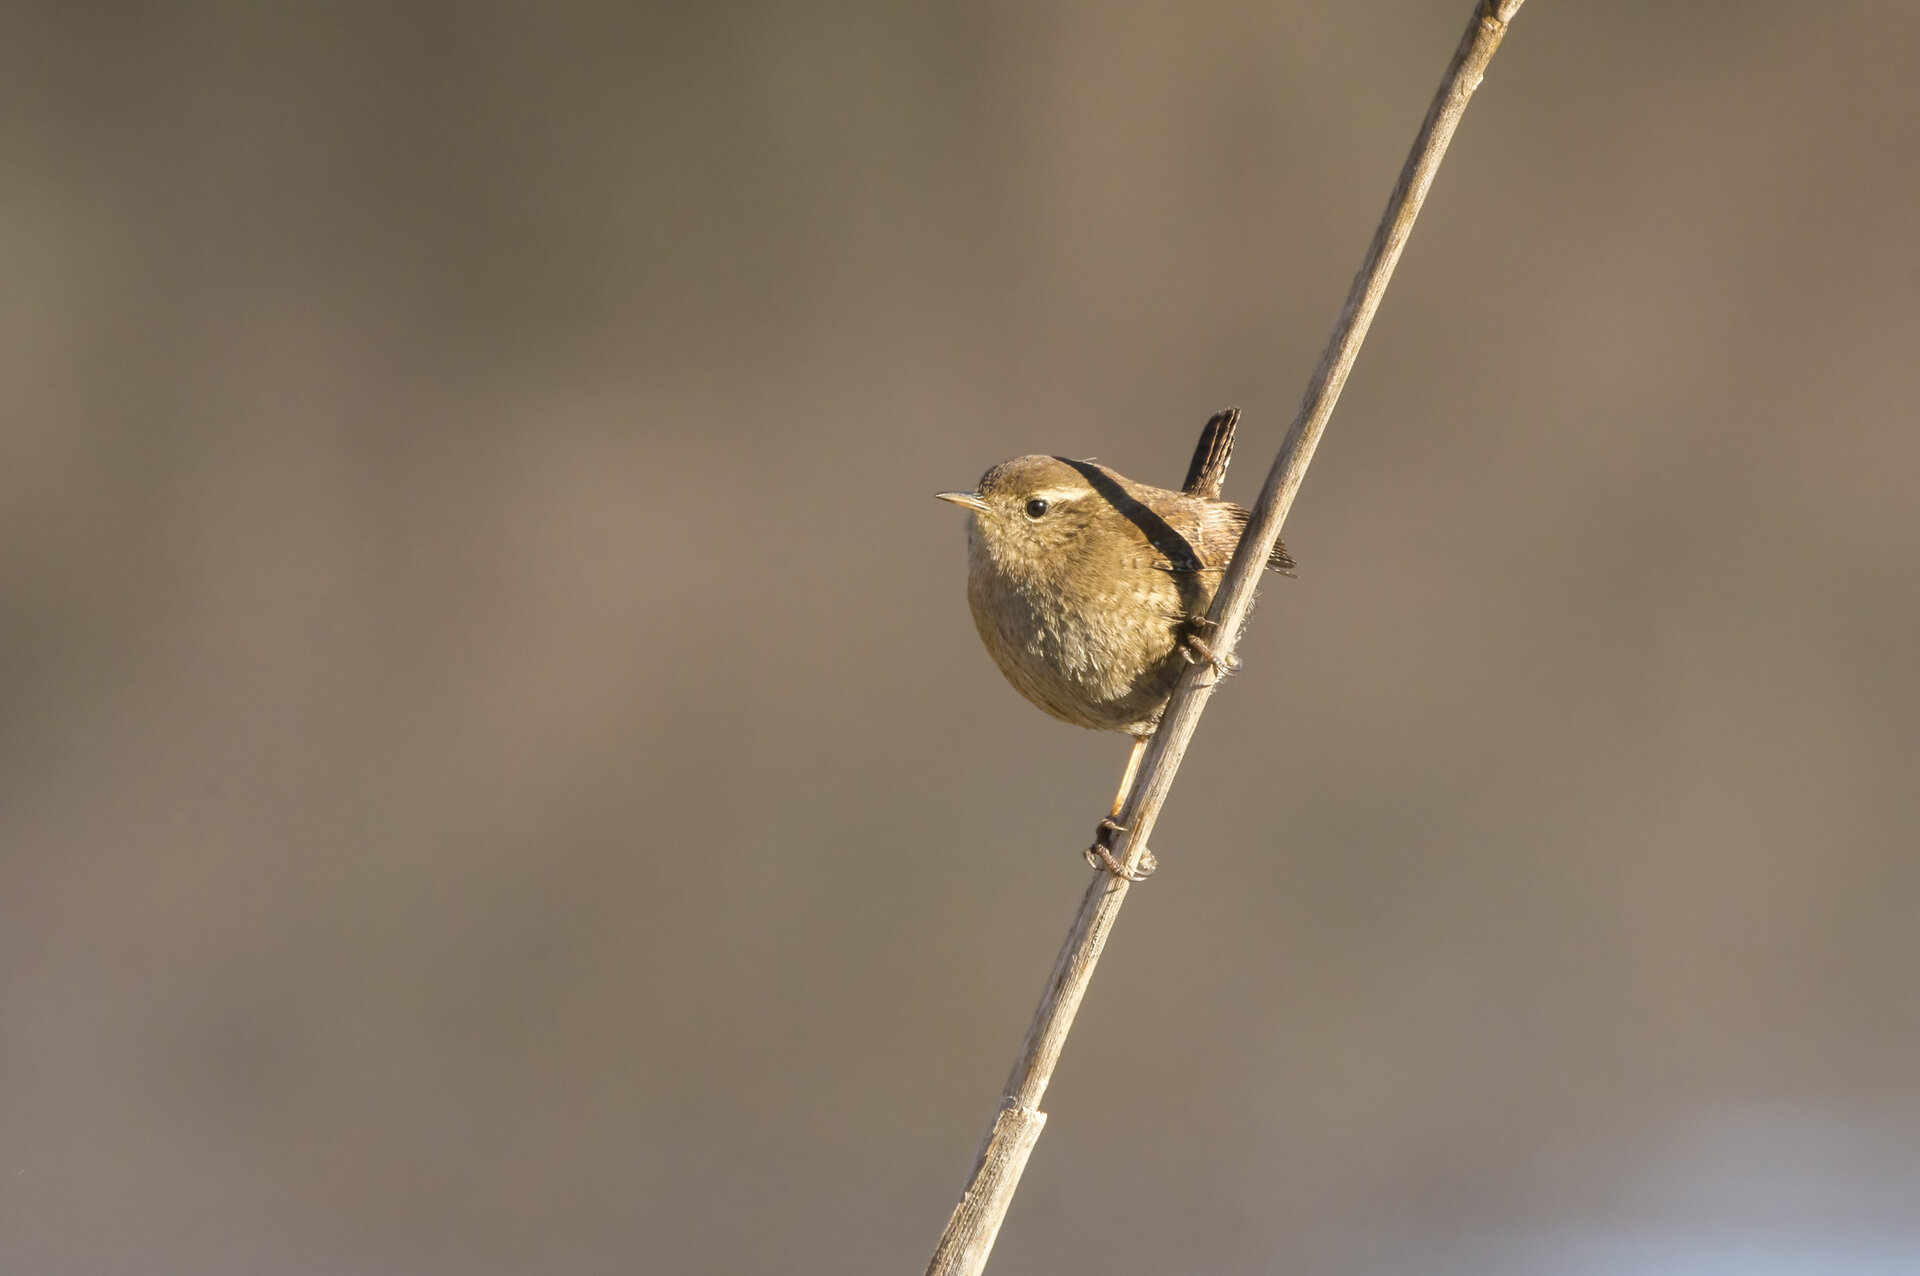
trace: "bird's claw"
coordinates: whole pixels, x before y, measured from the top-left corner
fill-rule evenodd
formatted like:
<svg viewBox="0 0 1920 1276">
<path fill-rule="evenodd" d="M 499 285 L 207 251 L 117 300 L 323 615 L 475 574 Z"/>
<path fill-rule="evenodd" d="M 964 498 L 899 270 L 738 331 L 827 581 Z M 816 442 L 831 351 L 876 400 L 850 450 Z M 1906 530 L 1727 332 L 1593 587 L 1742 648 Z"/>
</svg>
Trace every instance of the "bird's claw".
<svg viewBox="0 0 1920 1276">
<path fill-rule="evenodd" d="M 1206 663 L 1211 666 L 1217 679 L 1224 678 L 1230 674 L 1238 671 L 1241 663 L 1236 653 L 1216 654 L 1210 644 L 1196 634 L 1188 634 L 1181 642 L 1180 655 L 1190 664 Z"/>
<path fill-rule="evenodd" d="M 1094 841 L 1082 854 L 1091 868 L 1102 869 L 1130 882 L 1142 882 L 1156 870 L 1157 864 L 1150 851 L 1142 851 L 1139 869 L 1130 869 L 1113 854 L 1111 847 L 1111 834 L 1129 831 L 1110 817 L 1106 817 L 1097 825 Z"/>
</svg>

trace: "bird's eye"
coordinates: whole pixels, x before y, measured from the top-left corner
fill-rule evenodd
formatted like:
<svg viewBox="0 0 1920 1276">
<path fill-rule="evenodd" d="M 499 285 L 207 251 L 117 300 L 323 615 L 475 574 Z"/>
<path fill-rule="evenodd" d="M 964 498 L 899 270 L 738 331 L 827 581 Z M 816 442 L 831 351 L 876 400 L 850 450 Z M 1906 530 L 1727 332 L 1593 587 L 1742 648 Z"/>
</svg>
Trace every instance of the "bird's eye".
<svg viewBox="0 0 1920 1276">
<path fill-rule="evenodd" d="M 1035 498 L 1028 501 L 1025 506 L 1025 512 L 1029 518 L 1037 520 L 1045 515 L 1050 507 L 1049 501 L 1042 498 Z"/>
</svg>

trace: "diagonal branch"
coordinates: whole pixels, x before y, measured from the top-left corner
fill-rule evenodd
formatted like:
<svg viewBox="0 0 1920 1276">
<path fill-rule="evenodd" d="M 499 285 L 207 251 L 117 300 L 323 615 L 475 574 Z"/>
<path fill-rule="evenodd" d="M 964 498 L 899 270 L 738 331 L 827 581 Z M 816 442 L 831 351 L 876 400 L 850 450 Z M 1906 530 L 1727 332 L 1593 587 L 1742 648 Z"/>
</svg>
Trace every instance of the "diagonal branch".
<svg viewBox="0 0 1920 1276">
<path fill-rule="evenodd" d="M 1252 607 L 1257 581 L 1357 355 L 1453 133 L 1522 0 L 1480 0 L 1430 107 L 1299 409 L 1253 509 L 1251 520 L 1212 604 L 1210 633 L 1221 664 L 1229 663 Z M 1006 1084 L 997 1117 L 976 1157 L 965 1194 L 956 1206 L 927 1269 L 928 1276 L 976 1276 L 984 1267 L 1029 1155 L 1046 1121 L 1040 1103 L 1130 883 L 1102 870 L 1092 878 Z M 1202 712 L 1221 676 L 1213 663 L 1202 663 L 1183 673 L 1149 747 L 1119 822 L 1131 830 L 1117 851 L 1128 869 L 1136 869 L 1146 854 L 1148 840 Z"/>
</svg>

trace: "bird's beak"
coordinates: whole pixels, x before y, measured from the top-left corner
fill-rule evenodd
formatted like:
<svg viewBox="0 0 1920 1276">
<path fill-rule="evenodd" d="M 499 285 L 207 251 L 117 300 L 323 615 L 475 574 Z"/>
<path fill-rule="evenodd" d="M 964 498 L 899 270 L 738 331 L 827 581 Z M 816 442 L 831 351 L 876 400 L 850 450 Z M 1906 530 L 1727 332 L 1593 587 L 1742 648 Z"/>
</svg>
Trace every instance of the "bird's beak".
<svg viewBox="0 0 1920 1276">
<path fill-rule="evenodd" d="M 977 494 L 972 492 L 950 491 L 937 493 L 935 498 L 966 507 L 978 513 L 985 513 L 988 508 L 987 503 Z"/>
</svg>

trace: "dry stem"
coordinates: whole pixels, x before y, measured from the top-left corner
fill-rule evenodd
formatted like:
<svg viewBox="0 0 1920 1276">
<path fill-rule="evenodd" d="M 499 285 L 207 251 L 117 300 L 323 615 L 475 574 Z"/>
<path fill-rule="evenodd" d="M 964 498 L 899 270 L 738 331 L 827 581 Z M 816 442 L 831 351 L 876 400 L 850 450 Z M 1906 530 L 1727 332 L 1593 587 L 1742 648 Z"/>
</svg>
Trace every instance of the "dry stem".
<svg viewBox="0 0 1920 1276">
<path fill-rule="evenodd" d="M 1210 611 L 1212 646 L 1224 664 L 1238 645 L 1260 575 L 1369 327 L 1455 128 L 1522 0 L 1479 0 L 1392 194 L 1331 337 L 1261 492 L 1251 520 Z M 950 1218 L 927 1269 L 928 1276 L 975 1276 L 982 1271 L 1046 1116 L 1038 1109 L 1092 974 L 1130 885 L 1120 877 L 1098 870 L 1089 884 L 1005 1087 L 1002 1104 L 975 1161 L 967 1189 Z M 1117 850 L 1127 868 L 1137 868 L 1197 722 L 1220 677 L 1215 664 L 1203 663 L 1182 674 L 1119 821 L 1130 830 Z"/>
</svg>

